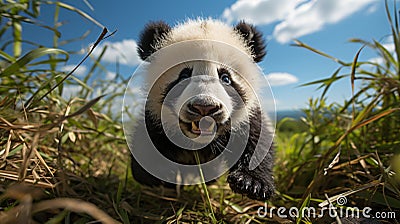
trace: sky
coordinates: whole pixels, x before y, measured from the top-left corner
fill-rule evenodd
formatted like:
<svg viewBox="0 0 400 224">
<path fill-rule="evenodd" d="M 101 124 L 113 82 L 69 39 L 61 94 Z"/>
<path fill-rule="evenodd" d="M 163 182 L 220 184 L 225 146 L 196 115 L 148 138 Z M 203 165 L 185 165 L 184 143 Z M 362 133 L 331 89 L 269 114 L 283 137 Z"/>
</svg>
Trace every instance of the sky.
<svg viewBox="0 0 400 224">
<path fill-rule="evenodd" d="M 295 38 L 315 48 L 346 61 L 351 62 L 361 45 L 348 42 L 352 38 L 359 38 L 369 41 L 375 40 L 380 41 L 391 50 L 393 45 L 387 37 L 390 33 L 390 29 L 384 7 L 384 0 L 226 0 L 180 1 L 176 0 L 162 1 L 149 0 L 135 1 L 128 1 L 73 0 L 64 2 L 81 9 L 111 31 L 118 31 L 100 45 L 107 45 L 108 49 L 102 61 L 110 71 L 106 77 L 110 79 L 115 78 L 115 63 L 117 59 L 121 66 L 119 72 L 126 77 L 131 75 L 135 70 L 136 66 L 141 62 L 136 53 L 136 40 L 147 22 L 162 20 L 173 26 L 189 18 L 208 17 L 221 20 L 233 25 L 242 20 L 252 23 L 262 32 L 267 43 L 267 55 L 259 65 L 270 82 L 275 99 L 277 110 L 288 110 L 305 108 L 310 97 L 318 97 L 321 93 L 316 86 L 301 87 L 302 84 L 328 77 L 340 66 L 336 63 L 303 48 L 292 46 Z M 89 30 L 90 34 L 85 39 L 68 44 L 62 47 L 71 50 L 87 49 L 96 39 L 103 28 L 87 20 L 83 20 L 74 12 L 62 10 L 60 14 L 60 21 L 64 22 L 60 28 L 62 35 L 60 40 L 66 40 L 80 36 Z M 351 96 L 350 79 L 346 79 L 334 85 L 328 94 L 328 102 L 341 102 Z M 37 32 L 28 28 L 24 30 L 26 37 L 41 42 L 52 41 L 52 35 L 50 31 Z M 53 18 L 54 6 L 47 6 L 42 8 L 42 14 L 39 20 L 46 24 L 51 23 Z M 360 54 L 360 60 L 379 60 L 378 56 L 367 49 Z M 75 55 L 62 69 L 68 71 L 83 55 Z M 88 64 L 84 64 L 74 75 L 78 76 L 88 71 Z M 390 0 L 388 4 L 394 3 Z"/>
</svg>

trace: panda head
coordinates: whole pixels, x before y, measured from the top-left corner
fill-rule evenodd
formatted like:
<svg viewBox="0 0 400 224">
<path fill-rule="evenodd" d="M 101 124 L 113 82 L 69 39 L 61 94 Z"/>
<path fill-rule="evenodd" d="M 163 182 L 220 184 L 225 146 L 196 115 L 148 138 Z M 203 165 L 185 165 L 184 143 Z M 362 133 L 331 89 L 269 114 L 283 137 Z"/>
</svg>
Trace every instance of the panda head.
<svg viewBox="0 0 400 224">
<path fill-rule="evenodd" d="M 209 19 L 205 20 L 191 20 L 173 27 L 163 22 L 153 22 L 148 24 L 141 34 L 138 44 L 138 55 L 147 63 L 145 67 L 145 81 L 148 93 L 146 104 L 146 111 L 158 124 L 162 124 L 164 131 L 175 134 L 180 133 L 189 138 L 198 142 L 205 142 L 216 138 L 232 130 L 238 129 L 242 123 L 247 123 L 250 115 L 260 106 L 257 97 L 258 85 L 263 74 L 256 63 L 261 61 L 265 55 L 265 45 L 261 33 L 253 26 L 242 21 L 233 27 L 218 21 Z"/>
</svg>

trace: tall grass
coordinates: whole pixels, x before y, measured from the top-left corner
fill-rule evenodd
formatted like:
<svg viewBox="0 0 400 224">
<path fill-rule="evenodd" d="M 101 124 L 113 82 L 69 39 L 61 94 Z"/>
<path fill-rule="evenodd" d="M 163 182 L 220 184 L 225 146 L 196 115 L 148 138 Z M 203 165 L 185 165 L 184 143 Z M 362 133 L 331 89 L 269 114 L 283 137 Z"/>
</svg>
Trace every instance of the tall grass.
<svg viewBox="0 0 400 224">
<path fill-rule="evenodd" d="M 360 45 L 360 50 L 356 52 L 352 61 L 346 62 L 312 47 L 296 39 L 294 46 L 306 49 L 338 63 L 338 68 L 330 77 L 304 84 L 304 86 L 317 85 L 322 91 L 321 97 L 314 99 L 310 99 L 308 108 L 304 110 L 305 116 L 301 122 L 307 126 L 307 131 L 287 139 L 282 142 L 299 140 L 303 143 L 298 143 L 287 153 L 281 151 L 283 163 L 287 163 L 283 171 L 278 171 L 280 185 L 279 189 L 292 197 L 298 195 L 302 200 L 293 202 L 299 206 L 310 194 L 317 203 L 326 199 L 326 195 L 333 201 L 339 195 L 345 195 L 349 201 L 346 206 L 371 206 L 375 209 L 382 210 L 400 210 L 400 187 L 393 165 L 399 162 L 398 157 L 400 150 L 400 37 L 396 5 L 394 0 L 392 14 L 389 9 L 389 2 L 385 1 L 386 12 L 393 42 L 394 50 L 390 50 L 390 45 L 385 45 L 376 40 L 351 39 L 350 42 Z M 329 90 L 334 91 L 334 85 L 341 80 L 347 80 L 351 87 L 352 97 L 342 102 L 326 104 Z M 378 60 L 359 61 L 360 55 L 368 48 L 377 54 Z"/>
<path fill-rule="evenodd" d="M 117 222 L 103 211 L 92 204 L 71 198 L 60 198 L 74 195 L 78 198 L 93 202 L 96 198 L 87 193 L 97 178 L 107 177 L 115 181 L 115 174 L 124 174 L 128 163 L 124 159 L 129 152 L 125 147 L 121 125 L 108 108 L 113 97 L 122 94 L 123 81 L 117 77 L 115 81 L 115 92 L 106 96 L 96 96 L 96 89 L 104 93 L 109 86 L 104 82 L 99 82 L 94 79 L 79 79 L 71 73 L 60 70 L 69 60 L 72 51 L 60 47 L 70 40 L 61 40 L 59 14 L 61 10 L 73 11 L 82 18 L 99 25 L 98 22 L 82 11 L 66 3 L 58 2 L 31 0 L 33 1 L 15 1 L 0 2 L 1 25 L 0 30 L 0 60 L 0 173 L 2 192 L 0 199 L 0 207 L 8 212 L 0 212 L 2 223 L 27 223 L 36 220 L 55 222 L 61 219 L 73 221 L 91 220 L 90 216 L 83 215 L 72 218 L 71 211 L 90 214 L 93 218 L 109 223 Z M 53 37 L 49 47 L 34 43 L 24 38 L 24 27 L 28 25 L 34 25 L 39 33 L 43 28 L 52 31 Z M 43 4 L 54 5 L 54 25 L 42 24 L 37 19 Z M 49 219 L 38 218 L 36 214 L 49 214 L 48 211 L 59 207 L 63 212 Z M 91 77 L 96 69 L 104 69 L 98 66 L 103 54 L 97 58 L 93 58 L 92 67 L 85 77 Z M 47 191 L 35 194 L 33 188 L 18 184 L 32 184 Z M 70 98 L 63 97 L 68 92 L 72 94 Z M 49 199 L 35 203 L 39 199 Z"/>
</svg>

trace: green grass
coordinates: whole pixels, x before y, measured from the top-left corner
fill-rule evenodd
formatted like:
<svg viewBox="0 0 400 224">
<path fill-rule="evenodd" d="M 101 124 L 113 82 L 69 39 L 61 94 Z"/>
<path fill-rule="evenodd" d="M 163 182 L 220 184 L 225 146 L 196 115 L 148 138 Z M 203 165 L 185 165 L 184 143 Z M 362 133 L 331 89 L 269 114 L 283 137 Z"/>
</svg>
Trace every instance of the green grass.
<svg viewBox="0 0 400 224">
<path fill-rule="evenodd" d="M 33 220 L 40 223 L 86 223 L 98 220 L 108 223 L 255 223 L 292 221 L 298 223 L 323 222 L 302 215 L 296 218 L 258 217 L 257 210 L 266 204 L 232 193 L 225 180 L 226 175 L 210 185 L 187 186 L 180 190 L 179 196 L 175 190 L 141 186 L 132 179 L 129 164 L 129 150 L 125 142 L 120 115 L 113 112 L 113 101 L 123 95 L 126 80 L 118 74 L 115 81 L 103 80 L 97 76 L 108 71 L 101 65 L 101 59 L 108 48 L 101 49 L 103 53 L 84 62 L 90 68 L 82 79 L 73 75 L 59 70 L 68 61 L 74 49 L 62 49 L 58 24 L 60 10 L 77 11 L 76 15 L 98 24 L 95 20 L 78 9 L 61 2 L 40 2 L 55 5 L 54 24 L 40 24 L 35 19 L 40 13 L 39 0 L 0 3 L 0 38 L 12 37 L 0 47 L 0 217 L 3 223 L 27 222 Z M 345 206 L 369 206 L 374 209 L 388 211 L 399 211 L 400 189 L 399 165 L 400 133 L 400 36 L 397 14 L 386 11 L 395 45 L 395 52 L 391 53 L 378 42 L 355 39 L 350 41 L 360 45 L 360 52 L 354 52 L 354 60 L 345 62 L 297 40 L 295 46 L 309 50 L 338 63 L 338 68 L 331 76 L 305 85 L 317 85 L 322 91 L 321 97 L 309 100 L 308 107 L 304 109 L 305 116 L 299 120 L 283 119 L 277 125 L 275 178 L 277 185 L 277 195 L 267 203 L 268 208 L 277 207 L 298 207 L 311 206 L 318 208 L 319 203 L 335 202 L 335 197 L 346 195 L 348 202 Z M 36 26 L 38 30 L 47 29 L 53 31 L 52 46 L 38 46 L 24 39 L 23 27 L 29 23 Z M 326 103 L 331 88 L 340 79 L 346 79 L 353 87 L 353 97 L 343 102 Z M 383 64 L 366 61 L 359 61 L 358 57 L 366 48 L 370 48 L 383 58 Z M 78 91 L 70 98 L 64 98 L 63 93 L 73 87 Z M 36 48 L 28 52 L 24 48 L 26 43 Z M 108 34 L 102 33 L 98 41 Z M 349 70 L 349 75 L 341 72 Z"/>
</svg>

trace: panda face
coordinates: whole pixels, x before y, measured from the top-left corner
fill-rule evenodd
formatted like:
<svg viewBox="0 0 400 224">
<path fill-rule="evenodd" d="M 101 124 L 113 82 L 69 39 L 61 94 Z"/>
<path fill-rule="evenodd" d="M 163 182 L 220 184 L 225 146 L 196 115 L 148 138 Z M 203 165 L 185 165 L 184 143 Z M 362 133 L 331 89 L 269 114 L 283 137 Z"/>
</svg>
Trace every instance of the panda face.
<svg viewBox="0 0 400 224">
<path fill-rule="evenodd" d="M 138 46 L 138 52 L 142 59 L 148 62 L 146 73 L 146 82 L 149 86 L 145 112 L 151 114 L 157 124 L 161 124 L 165 133 L 169 132 L 173 135 L 181 134 L 197 142 L 208 142 L 226 133 L 239 128 L 241 124 L 248 121 L 249 114 L 258 106 L 256 91 L 261 72 L 256 64 L 265 54 L 263 41 L 260 34 L 250 25 L 241 22 L 234 28 L 217 21 L 209 20 L 199 20 L 191 21 L 173 28 L 162 22 L 149 24 L 142 34 Z M 198 136 L 210 136 L 204 139 Z"/>
<path fill-rule="evenodd" d="M 214 139 L 228 131 L 233 127 L 237 120 L 247 120 L 239 117 L 247 114 L 247 99 L 249 96 L 243 88 L 245 83 L 237 72 L 226 65 L 210 61 L 192 61 L 177 65 L 163 73 L 155 83 L 149 98 L 154 100 L 149 101 L 148 105 L 151 111 L 158 111 L 159 117 L 163 115 L 163 120 L 165 125 L 164 129 L 171 131 L 180 131 L 187 137 L 201 142 L 203 138 L 197 138 L 201 135 L 210 136 Z M 179 122 L 179 126 L 180 130 L 176 130 L 176 122 Z"/>
</svg>

